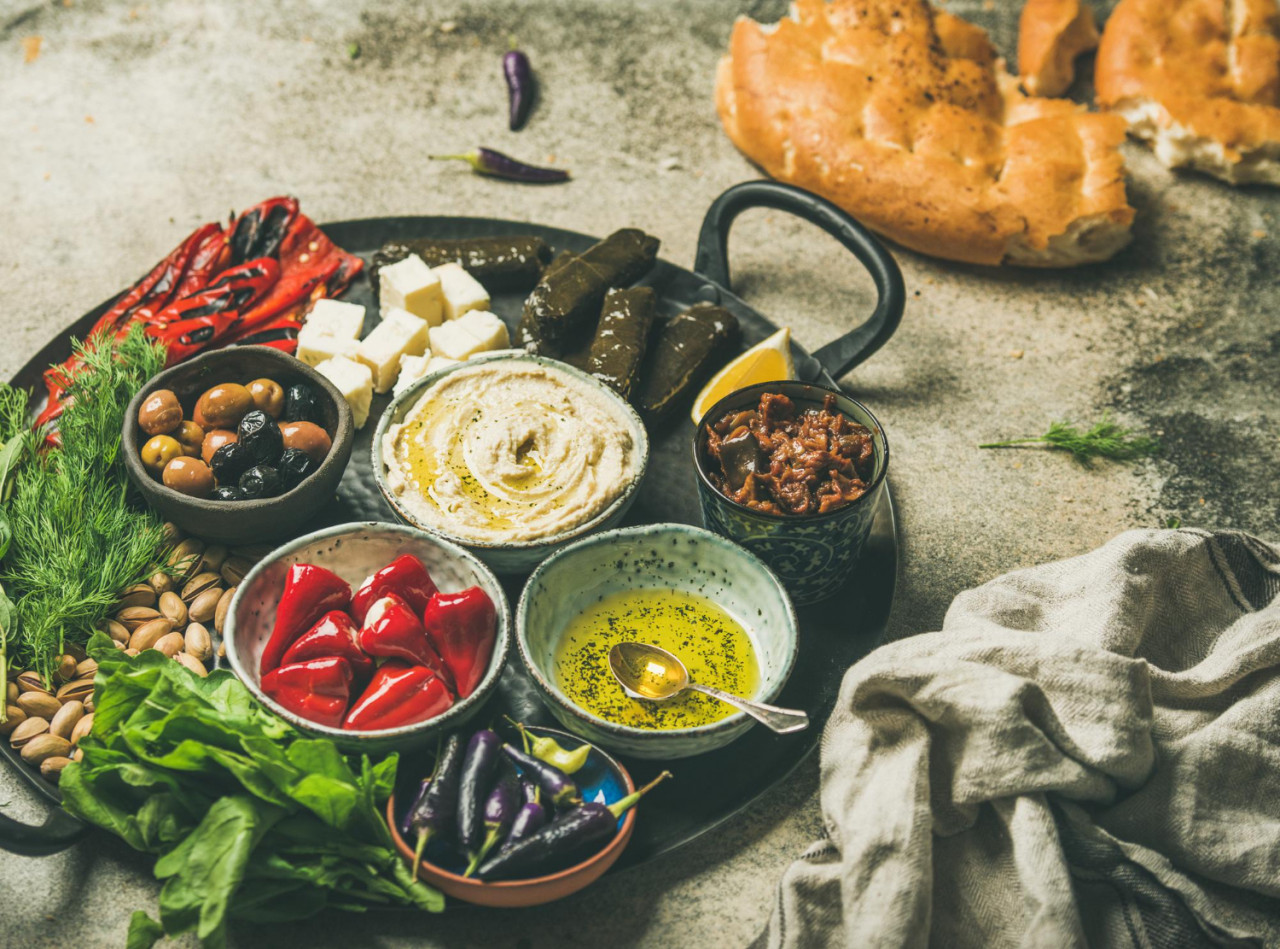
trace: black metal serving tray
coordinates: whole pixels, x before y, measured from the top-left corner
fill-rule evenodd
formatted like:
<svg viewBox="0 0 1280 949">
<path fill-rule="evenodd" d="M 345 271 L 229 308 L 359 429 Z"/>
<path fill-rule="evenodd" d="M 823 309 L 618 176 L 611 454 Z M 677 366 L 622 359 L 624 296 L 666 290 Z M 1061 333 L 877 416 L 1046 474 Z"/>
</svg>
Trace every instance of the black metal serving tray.
<svg viewBox="0 0 1280 949">
<path fill-rule="evenodd" d="M 834 703 L 844 670 L 878 643 L 889 613 L 896 580 L 897 534 L 890 491 L 885 491 L 857 570 L 843 590 L 827 602 L 799 609 L 801 643 L 795 668 L 776 704 L 805 709 L 813 724 L 803 733 L 778 737 L 759 725 L 724 749 L 671 763 L 678 779 L 645 801 L 633 838 L 614 870 L 636 865 L 681 846 L 729 819 L 787 776 L 816 746 Z M 793 213 L 819 226 L 843 243 L 871 274 L 878 291 L 878 307 L 864 323 L 811 355 L 791 343 L 800 379 L 829 385 L 884 344 L 897 327 L 906 298 L 897 264 L 873 236 L 833 205 L 798 188 L 757 180 L 732 187 L 712 204 L 702 226 L 693 270 L 660 260 L 643 282 L 658 290 L 660 318 L 667 318 L 702 300 L 730 308 L 741 322 L 745 345 L 753 345 L 778 328 L 731 292 L 727 256 L 728 231 L 736 215 L 749 208 L 768 207 Z M 339 246 L 366 259 L 386 241 L 414 237 L 457 238 L 517 234 L 538 235 L 556 250 L 581 251 L 597 241 L 596 237 L 540 225 L 495 219 L 455 217 L 395 217 L 338 222 L 322 228 Z M 627 523 L 670 522 L 700 523 L 691 448 L 693 429 L 686 408 L 652 433 L 650 468 Z M 398 520 L 375 488 L 370 462 L 372 432 L 390 397 L 376 397 L 369 422 L 360 432 L 336 499 L 305 531 L 352 520 Z M 79 840 L 89 828 L 56 806 L 43 826 L 27 826 L 0 814 L 0 848 L 33 855 L 57 852 Z M 527 722 L 556 725 L 532 689 L 514 649 L 498 692 L 478 721 L 506 714 Z M 82 317 L 34 356 L 11 381 L 42 394 L 41 371 L 69 355 L 71 337 L 83 337 L 111 300 Z M 60 792 L 23 763 L 8 743 L 0 740 L 0 753 L 52 804 L 60 803 Z M 366 333 L 378 319 L 376 301 L 366 271 L 342 298 L 368 306 Z M 498 293 L 491 308 L 514 329 L 523 305 L 524 293 Z M 641 784 L 662 769 L 663 763 L 623 758 Z M 417 780 L 424 764 L 409 757 L 399 770 L 405 783 Z M 517 601 L 524 576 L 504 581 L 513 604 Z"/>
</svg>

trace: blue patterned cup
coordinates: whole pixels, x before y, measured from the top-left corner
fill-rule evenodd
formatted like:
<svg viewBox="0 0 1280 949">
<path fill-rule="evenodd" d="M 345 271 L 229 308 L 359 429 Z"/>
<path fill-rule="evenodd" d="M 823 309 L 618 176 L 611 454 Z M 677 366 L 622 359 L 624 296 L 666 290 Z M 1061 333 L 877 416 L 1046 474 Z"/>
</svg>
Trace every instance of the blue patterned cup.
<svg viewBox="0 0 1280 949">
<path fill-rule="evenodd" d="M 889 447 L 880 423 L 866 407 L 837 389 L 794 381 L 762 383 L 737 390 L 713 405 L 697 426 L 693 447 L 701 509 L 705 526 L 755 553 L 778 575 L 797 604 L 814 603 L 834 595 L 849 580 L 870 531 L 888 467 Z M 708 467 L 715 464 L 706 451 L 708 425 L 732 410 L 756 407 L 763 393 L 783 393 L 800 407 L 821 407 L 828 392 L 836 396 L 836 407 L 851 420 L 868 428 L 873 438 L 873 470 L 868 491 L 857 500 L 826 513 L 803 515 L 772 514 L 752 509 L 725 496 L 708 480 Z"/>
</svg>

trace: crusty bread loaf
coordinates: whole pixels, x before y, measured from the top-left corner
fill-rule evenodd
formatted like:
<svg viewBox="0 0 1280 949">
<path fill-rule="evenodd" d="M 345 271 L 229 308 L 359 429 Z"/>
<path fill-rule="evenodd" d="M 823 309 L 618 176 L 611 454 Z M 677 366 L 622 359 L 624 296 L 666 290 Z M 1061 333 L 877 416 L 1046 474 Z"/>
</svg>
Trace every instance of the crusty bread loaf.
<svg viewBox="0 0 1280 949">
<path fill-rule="evenodd" d="M 1058 267 L 1105 260 L 1128 242 L 1133 210 L 1126 202 L 1120 146 L 1125 134 L 1120 117 L 1087 113 L 1067 101 L 1024 97 L 982 30 L 917 0 L 797 0 L 790 17 L 771 28 L 743 18 L 735 24 L 729 50 L 717 73 L 717 107 L 726 131 L 737 146 L 769 174 L 826 196 L 871 228 L 917 251 L 951 259 L 990 265 L 1005 263 Z"/>
<path fill-rule="evenodd" d="M 1020 18 L 1018 45 L 1018 64 L 1024 89 L 1033 96 L 1060 96 L 1067 91 L 1074 79 L 1074 62 L 1077 57 L 1098 47 L 1099 35 L 1091 8 L 1078 0 L 1026 0 Z"/>
<path fill-rule="evenodd" d="M 1274 0 L 1121 0 L 1106 24 L 1097 59 L 1095 77 L 1098 104 L 1126 117 L 1131 134 L 1152 144 L 1158 158 L 1169 167 L 1187 166 L 1234 183 L 1280 183 L 1280 13 Z"/>
</svg>

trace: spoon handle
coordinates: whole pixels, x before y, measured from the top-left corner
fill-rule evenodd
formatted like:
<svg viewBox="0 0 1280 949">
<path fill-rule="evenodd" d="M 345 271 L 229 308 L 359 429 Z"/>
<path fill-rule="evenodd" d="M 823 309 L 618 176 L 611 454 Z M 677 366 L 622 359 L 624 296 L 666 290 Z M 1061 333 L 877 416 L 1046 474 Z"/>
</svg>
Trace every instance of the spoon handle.
<svg viewBox="0 0 1280 949">
<path fill-rule="evenodd" d="M 749 701 L 719 689 L 690 681 L 687 688 L 698 691 L 730 704 L 754 718 L 775 733 L 786 734 L 802 730 L 808 727 L 809 719 L 806 713 L 800 710 L 786 709 L 762 703 Z"/>
</svg>

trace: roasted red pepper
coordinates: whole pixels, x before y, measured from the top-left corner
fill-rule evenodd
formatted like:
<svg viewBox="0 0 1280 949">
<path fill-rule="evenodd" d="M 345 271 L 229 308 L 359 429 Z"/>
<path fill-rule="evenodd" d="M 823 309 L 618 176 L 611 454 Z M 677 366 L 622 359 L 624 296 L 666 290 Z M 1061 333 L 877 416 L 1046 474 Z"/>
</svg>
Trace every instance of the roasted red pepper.
<svg viewBox="0 0 1280 949">
<path fill-rule="evenodd" d="M 452 689 L 452 676 L 428 638 L 422 622 L 405 600 L 394 594 L 387 594 L 374 601 L 368 610 L 364 624 L 359 632 L 359 645 L 365 653 L 371 656 L 402 659 L 414 664 L 428 667 Z"/>
<path fill-rule="evenodd" d="M 419 559 L 409 554 L 403 554 L 365 580 L 353 596 L 351 610 L 353 616 L 357 622 L 363 624 L 369 609 L 375 600 L 389 593 L 401 597 L 420 617 L 437 588 L 425 567 Z"/>
<path fill-rule="evenodd" d="M 350 664 L 343 658 L 333 656 L 280 666 L 262 677 L 261 686 L 264 693 L 282 706 L 312 722 L 333 727 L 341 727 L 350 699 L 350 690 L 353 674 Z"/>
<path fill-rule="evenodd" d="M 295 564 L 289 568 L 281 598 L 277 608 L 274 627 L 270 638 L 263 651 L 260 664 L 260 674 L 264 675 L 279 666 L 287 649 L 323 615 L 332 610 L 344 610 L 350 605 L 351 591 L 349 585 L 329 570 L 311 564 Z"/>
<path fill-rule="evenodd" d="M 435 593 L 428 604 L 423 621 L 427 634 L 452 676 L 459 698 L 465 698 L 473 692 L 487 672 L 496 639 L 496 610 L 490 597 L 477 585 L 455 594 Z"/>
<path fill-rule="evenodd" d="M 411 666 L 400 660 L 390 660 L 379 667 L 368 687 L 351 708 L 342 727 L 351 730 L 371 730 L 393 728 L 426 720 L 440 714 L 452 706 L 454 699 L 443 681 L 425 666 Z"/>
<path fill-rule="evenodd" d="M 336 656 L 344 658 L 351 666 L 355 679 L 366 682 L 376 668 L 373 661 L 358 645 L 358 629 L 349 615 L 341 610 L 333 610 L 326 613 L 304 634 L 293 643 L 284 654 L 281 662 L 283 666 L 308 660 Z"/>
</svg>

